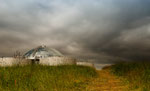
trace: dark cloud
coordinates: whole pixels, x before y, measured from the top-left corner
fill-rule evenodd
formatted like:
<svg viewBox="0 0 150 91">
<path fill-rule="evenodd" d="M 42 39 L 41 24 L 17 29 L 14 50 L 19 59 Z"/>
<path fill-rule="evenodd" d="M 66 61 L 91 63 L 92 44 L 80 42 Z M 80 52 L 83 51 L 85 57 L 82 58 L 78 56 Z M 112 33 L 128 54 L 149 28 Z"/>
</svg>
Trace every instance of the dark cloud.
<svg viewBox="0 0 150 91">
<path fill-rule="evenodd" d="M 20 50 L 24 52 L 29 49 L 43 44 L 47 45 L 47 46 L 56 48 L 62 52 L 67 55 L 78 57 L 89 58 L 93 58 L 98 60 L 95 62 L 106 62 L 110 61 L 111 62 L 115 60 L 149 60 L 150 52 L 150 5 L 150 0 L 123 0 L 125 1 L 117 0 L 88 0 L 84 1 L 78 0 L 75 1 L 73 0 L 26 0 L 22 1 L 18 0 L 0 0 L 0 43 L 1 41 L 0 50 L 0 55 L 7 56 L 11 56 L 15 50 Z"/>
</svg>

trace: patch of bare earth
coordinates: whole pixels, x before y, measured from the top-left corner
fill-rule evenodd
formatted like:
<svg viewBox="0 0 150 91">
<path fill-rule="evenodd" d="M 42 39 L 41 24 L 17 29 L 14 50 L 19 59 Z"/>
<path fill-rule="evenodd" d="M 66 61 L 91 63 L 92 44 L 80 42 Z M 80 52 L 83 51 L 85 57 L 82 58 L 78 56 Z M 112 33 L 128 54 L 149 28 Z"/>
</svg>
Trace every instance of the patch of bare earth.
<svg viewBox="0 0 150 91">
<path fill-rule="evenodd" d="M 115 75 L 111 74 L 110 70 L 109 69 L 108 67 L 107 69 L 105 69 L 98 71 L 98 77 L 91 82 L 86 89 L 86 91 L 130 91 L 128 89 L 128 85 L 126 84 L 117 77 Z"/>
</svg>

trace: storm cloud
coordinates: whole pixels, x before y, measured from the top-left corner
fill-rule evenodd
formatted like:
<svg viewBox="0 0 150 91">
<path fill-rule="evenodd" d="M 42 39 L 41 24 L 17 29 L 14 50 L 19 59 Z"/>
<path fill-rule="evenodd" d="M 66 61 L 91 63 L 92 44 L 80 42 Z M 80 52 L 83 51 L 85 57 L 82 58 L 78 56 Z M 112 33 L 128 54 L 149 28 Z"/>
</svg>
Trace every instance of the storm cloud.
<svg viewBox="0 0 150 91">
<path fill-rule="evenodd" d="M 24 53 L 31 48 L 33 48 L 43 44 L 57 49 L 66 55 L 70 56 L 86 58 L 92 58 L 97 59 L 97 62 L 104 62 L 118 60 L 131 60 L 135 61 L 144 60 L 150 60 L 150 1 L 148 0 L 20 0 L 0 0 L 0 56 L 12 56 L 15 51 L 19 50 Z"/>
</svg>

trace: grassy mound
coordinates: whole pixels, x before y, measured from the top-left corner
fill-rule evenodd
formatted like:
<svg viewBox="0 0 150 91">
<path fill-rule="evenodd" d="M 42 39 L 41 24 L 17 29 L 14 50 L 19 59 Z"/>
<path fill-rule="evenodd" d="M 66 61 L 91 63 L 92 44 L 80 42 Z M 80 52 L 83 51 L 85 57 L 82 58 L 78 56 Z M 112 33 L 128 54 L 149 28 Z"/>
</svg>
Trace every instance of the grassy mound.
<svg viewBox="0 0 150 91">
<path fill-rule="evenodd" d="M 0 91 L 73 91 L 80 90 L 78 91 L 84 90 L 90 80 L 91 79 L 95 77 L 96 77 L 97 73 L 96 73 L 95 69 L 88 67 L 72 65 L 56 66 L 50 66 L 32 65 L 27 65 L 29 66 L 24 66 L 6 67 L 0 67 Z"/>
<path fill-rule="evenodd" d="M 111 68 L 113 73 L 118 76 L 125 78 L 128 83 L 129 81 L 131 89 L 142 89 L 139 91 L 150 91 L 150 63 L 148 62 L 139 63 L 135 63 L 131 62 L 133 63 L 120 63 L 112 66 Z"/>
</svg>

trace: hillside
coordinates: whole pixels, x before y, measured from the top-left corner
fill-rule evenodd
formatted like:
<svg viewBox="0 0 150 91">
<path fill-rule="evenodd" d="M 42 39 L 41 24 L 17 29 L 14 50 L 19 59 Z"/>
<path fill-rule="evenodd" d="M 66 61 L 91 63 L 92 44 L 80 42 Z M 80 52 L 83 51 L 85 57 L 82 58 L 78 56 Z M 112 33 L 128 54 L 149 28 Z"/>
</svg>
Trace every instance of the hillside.
<svg viewBox="0 0 150 91">
<path fill-rule="evenodd" d="M 112 66 L 106 67 L 101 70 L 95 70 L 94 68 L 83 66 L 70 65 L 56 66 L 51 66 L 31 65 L 22 66 L 4 67 L 0 67 L 0 91 L 150 91 L 150 63 L 146 62 L 140 63 L 133 63 L 129 62 L 131 63 L 122 63 L 116 64 Z"/>
</svg>

